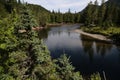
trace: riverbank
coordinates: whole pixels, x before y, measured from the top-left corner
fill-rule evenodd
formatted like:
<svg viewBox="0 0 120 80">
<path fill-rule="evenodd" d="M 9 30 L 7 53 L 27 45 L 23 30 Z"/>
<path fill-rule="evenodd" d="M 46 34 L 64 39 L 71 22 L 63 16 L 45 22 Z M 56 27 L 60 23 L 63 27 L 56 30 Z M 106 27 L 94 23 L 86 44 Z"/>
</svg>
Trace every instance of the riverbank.
<svg viewBox="0 0 120 80">
<path fill-rule="evenodd" d="M 101 41 L 103 41 L 107 42 L 112 43 L 112 40 L 108 38 L 105 36 L 98 34 L 93 34 L 85 32 L 79 29 L 75 29 L 77 30 L 73 30 L 73 31 L 87 36 L 97 39 Z"/>
<path fill-rule="evenodd" d="M 56 26 L 60 26 L 64 24 L 60 23 L 54 23 L 52 24 L 47 24 L 48 27 Z"/>
<path fill-rule="evenodd" d="M 112 44 L 113 43 L 117 45 L 120 45 L 120 41 L 119 43 L 120 37 L 120 27 L 111 27 L 105 28 L 97 26 L 99 27 L 89 27 L 81 26 L 80 29 L 85 32 L 93 34 L 98 34 L 102 35 L 106 37 L 107 35 L 107 39 L 108 38 L 112 40 Z"/>
<path fill-rule="evenodd" d="M 76 23 L 72 24 L 74 23 L 55 23 L 51 24 L 47 24 L 48 27 L 55 27 L 53 26 L 57 27 L 58 25 L 58 27 L 64 25 L 72 25 L 79 24 L 81 26 L 83 24 Z"/>
</svg>

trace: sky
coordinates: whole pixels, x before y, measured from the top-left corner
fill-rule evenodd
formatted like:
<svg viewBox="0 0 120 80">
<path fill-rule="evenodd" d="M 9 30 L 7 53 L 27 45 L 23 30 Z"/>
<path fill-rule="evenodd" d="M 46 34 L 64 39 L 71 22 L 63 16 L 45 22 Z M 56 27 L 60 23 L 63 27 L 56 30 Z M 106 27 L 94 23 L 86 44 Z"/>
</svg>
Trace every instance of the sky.
<svg viewBox="0 0 120 80">
<path fill-rule="evenodd" d="M 43 6 L 45 8 L 50 11 L 54 10 L 57 11 L 59 10 L 64 13 L 65 12 L 67 12 L 69 8 L 71 11 L 72 12 L 76 12 L 74 11 L 78 12 L 84 9 L 90 1 L 94 1 L 93 2 L 96 0 L 24 0 L 24 1 L 29 3 L 36 4 Z M 99 3 L 101 3 L 101 0 L 98 0 Z"/>
</svg>

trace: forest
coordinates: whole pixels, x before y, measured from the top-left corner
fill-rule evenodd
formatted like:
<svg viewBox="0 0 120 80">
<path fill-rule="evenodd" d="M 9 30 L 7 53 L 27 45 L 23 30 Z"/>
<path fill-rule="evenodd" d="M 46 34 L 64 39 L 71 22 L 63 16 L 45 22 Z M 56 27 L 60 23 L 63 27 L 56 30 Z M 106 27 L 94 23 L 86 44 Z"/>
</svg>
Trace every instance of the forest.
<svg viewBox="0 0 120 80">
<path fill-rule="evenodd" d="M 105 0 L 102 0 L 102 2 L 101 6 L 99 6 L 97 1 L 93 2 L 95 3 L 91 2 L 90 2 L 86 8 L 85 8 L 83 12 L 81 12 L 81 20 L 82 18 L 81 22 L 82 21 L 81 23 L 85 23 L 83 24 L 87 27 L 83 27 L 83 30 L 87 32 L 101 34 L 107 36 L 113 40 L 113 42 L 118 43 L 119 45 L 120 36 L 119 38 L 120 34 L 120 21 L 119 23 L 120 19 L 120 1 L 116 0 L 108 0 L 106 3 Z"/>
<path fill-rule="evenodd" d="M 72 23 L 70 24 L 79 23 L 84 24 L 83 26 L 83 30 L 90 32 L 103 34 L 105 35 L 109 35 L 114 41 L 118 42 L 119 39 L 120 41 L 120 12 L 119 1 L 117 2 L 114 0 L 110 0 L 106 2 L 103 0 L 101 5 L 98 5 L 98 4 L 97 0 L 93 3 L 94 2 L 90 2 L 86 8 L 82 11 L 77 13 L 72 13 L 70 9 L 67 10 L 69 11 L 65 13 L 61 13 L 60 10 L 51 12 L 39 5 L 30 4 L 23 2 L 20 1 L 22 0 L 0 0 L 0 80 L 82 80 L 86 79 L 79 71 L 75 71 L 75 67 L 73 67 L 69 59 L 71 59 L 66 55 L 61 55 L 61 57 L 57 59 L 52 59 L 50 55 L 50 52 L 46 46 L 43 42 L 43 40 L 39 39 L 38 35 L 38 31 L 33 30 L 32 28 L 35 27 L 41 26 L 45 27 L 46 25 L 59 23 L 60 24 L 67 24 Z M 95 73 L 90 75 L 87 80 L 100 80 L 103 78 L 101 78 L 99 73 Z"/>
</svg>

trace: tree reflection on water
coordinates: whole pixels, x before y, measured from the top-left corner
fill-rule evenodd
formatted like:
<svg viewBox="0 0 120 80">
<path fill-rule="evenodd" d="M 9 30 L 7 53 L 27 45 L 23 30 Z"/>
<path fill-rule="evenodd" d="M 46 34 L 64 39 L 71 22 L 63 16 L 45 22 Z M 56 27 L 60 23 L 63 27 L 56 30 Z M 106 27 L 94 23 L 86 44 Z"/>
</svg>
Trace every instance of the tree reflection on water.
<svg viewBox="0 0 120 80">
<path fill-rule="evenodd" d="M 106 52 L 107 54 L 109 50 L 110 51 L 112 47 L 112 45 L 108 43 L 101 41 L 95 39 L 84 35 L 80 35 L 82 42 L 84 52 L 89 55 L 90 60 L 93 60 L 95 54 L 99 55 L 99 54 L 104 57 L 106 54 Z"/>
</svg>

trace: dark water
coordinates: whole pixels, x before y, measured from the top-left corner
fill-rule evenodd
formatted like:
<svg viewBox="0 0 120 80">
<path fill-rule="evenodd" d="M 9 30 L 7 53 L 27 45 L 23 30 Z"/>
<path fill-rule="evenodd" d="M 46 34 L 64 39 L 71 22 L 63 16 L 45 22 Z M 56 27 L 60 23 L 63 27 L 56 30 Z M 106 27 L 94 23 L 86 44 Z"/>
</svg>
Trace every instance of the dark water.
<svg viewBox="0 0 120 80">
<path fill-rule="evenodd" d="M 71 58 L 72 65 L 76 67 L 76 70 L 78 70 L 84 75 L 89 75 L 93 73 L 98 72 L 102 75 L 101 76 L 103 75 L 102 72 L 105 71 L 106 76 L 108 80 L 120 80 L 120 47 L 118 47 L 112 44 L 110 44 L 96 40 L 95 40 L 92 38 L 82 35 L 78 33 L 73 32 L 70 30 L 73 30 L 79 27 L 79 25 L 62 25 L 64 26 L 56 27 L 51 27 L 48 31 L 46 30 L 40 33 L 41 34 L 44 41 L 51 53 L 52 58 L 57 58 L 61 55 L 65 53 L 69 56 L 71 56 L 70 60 Z"/>
</svg>

